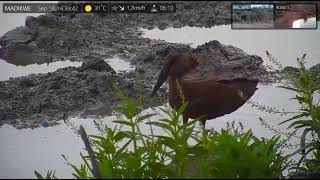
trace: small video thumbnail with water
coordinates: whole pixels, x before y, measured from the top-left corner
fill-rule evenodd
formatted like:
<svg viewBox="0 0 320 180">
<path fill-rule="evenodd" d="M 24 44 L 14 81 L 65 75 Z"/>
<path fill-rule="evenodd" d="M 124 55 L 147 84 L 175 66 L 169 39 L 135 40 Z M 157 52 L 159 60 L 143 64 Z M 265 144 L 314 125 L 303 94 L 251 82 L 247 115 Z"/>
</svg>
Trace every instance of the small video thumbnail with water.
<svg viewBox="0 0 320 180">
<path fill-rule="evenodd" d="M 308 29 L 316 29 L 317 27 L 317 4 L 277 4 L 279 5 L 275 5 L 275 28 L 280 29 L 289 29 L 293 28 Z"/>
<path fill-rule="evenodd" d="M 274 8 L 273 4 L 232 4 L 232 29 L 266 29 L 273 28 L 274 26 Z"/>
</svg>

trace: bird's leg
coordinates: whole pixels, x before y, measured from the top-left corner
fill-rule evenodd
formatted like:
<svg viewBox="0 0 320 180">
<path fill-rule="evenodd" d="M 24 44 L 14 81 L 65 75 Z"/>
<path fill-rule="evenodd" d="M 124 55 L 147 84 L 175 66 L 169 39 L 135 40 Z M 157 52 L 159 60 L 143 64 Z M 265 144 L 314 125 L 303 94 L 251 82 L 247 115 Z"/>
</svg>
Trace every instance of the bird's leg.
<svg viewBox="0 0 320 180">
<path fill-rule="evenodd" d="M 185 115 L 183 115 L 183 124 L 186 124 L 188 121 L 188 117 Z"/>
<path fill-rule="evenodd" d="M 201 123 L 203 130 L 205 130 L 205 128 L 206 120 L 202 120 Z"/>
</svg>

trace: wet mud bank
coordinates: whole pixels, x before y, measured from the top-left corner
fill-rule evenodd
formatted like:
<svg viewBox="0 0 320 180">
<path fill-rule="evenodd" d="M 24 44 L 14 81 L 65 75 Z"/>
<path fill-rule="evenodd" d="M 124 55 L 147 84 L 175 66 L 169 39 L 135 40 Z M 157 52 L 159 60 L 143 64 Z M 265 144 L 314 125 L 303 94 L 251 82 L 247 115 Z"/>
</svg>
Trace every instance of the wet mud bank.
<svg viewBox="0 0 320 180">
<path fill-rule="evenodd" d="M 157 27 L 164 29 L 168 27 L 180 27 L 187 26 L 210 27 L 215 25 L 230 24 L 230 16 L 229 12 L 230 2 L 177 2 L 177 13 L 163 14 L 83 14 L 47 14 L 36 17 L 26 17 L 25 26 L 19 27 L 3 35 L 0 39 L 1 48 L 0 53 L 1 58 L 13 64 L 19 64 L 45 63 L 61 59 L 63 57 L 71 58 L 75 61 L 85 61 L 88 56 L 107 57 L 115 55 L 120 55 L 131 58 L 137 52 L 142 51 L 154 44 L 160 44 L 163 42 L 142 38 L 141 33 L 138 29 L 139 27 L 151 29 Z"/>
<path fill-rule="evenodd" d="M 0 125 L 7 123 L 19 128 L 32 128 L 40 126 L 47 126 L 54 125 L 59 121 L 71 115 L 80 115 L 84 116 L 91 115 L 110 115 L 114 106 L 118 105 L 119 99 L 112 85 L 115 84 L 122 90 L 124 94 L 130 97 L 138 97 L 138 92 L 142 90 L 144 94 L 151 94 L 151 87 L 143 86 L 147 83 L 143 83 L 142 87 L 138 87 L 136 81 L 136 77 L 134 73 L 116 74 L 114 70 L 103 60 L 96 59 L 86 62 L 80 67 L 70 67 L 62 68 L 52 73 L 32 75 L 17 78 L 13 78 L 7 81 L 0 81 Z M 146 99 L 145 106 L 156 106 L 161 103 L 158 97 Z"/>
</svg>

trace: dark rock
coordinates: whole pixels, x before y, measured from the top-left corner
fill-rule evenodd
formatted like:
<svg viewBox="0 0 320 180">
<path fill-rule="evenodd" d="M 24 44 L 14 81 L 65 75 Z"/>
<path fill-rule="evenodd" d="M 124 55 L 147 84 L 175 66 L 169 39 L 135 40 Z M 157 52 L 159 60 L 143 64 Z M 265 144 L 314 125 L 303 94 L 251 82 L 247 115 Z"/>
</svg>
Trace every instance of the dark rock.
<svg viewBox="0 0 320 180">
<path fill-rule="evenodd" d="M 318 172 L 297 172 L 292 174 L 287 178 L 290 179 L 319 179 L 320 177 L 320 173 Z"/>
<path fill-rule="evenodd" d="M 60 89 L 62 84 L 61 84 L 58 82 L 53 82 L 50 86 L 50 88 L 55 90 Z"/>
<path fill-rule="evenodd" d="M 253 55 L 249 55 L 240 49 L 233 46 L 222 45 L 219 41 L 210 41 L 194 49 L 186 45 L 172 45 L 162 46 L 158 45 L 154 47 L 152 46 L 147 50 L 138 55 L 133 61 L 136 66 L 137 71 L 143 73 L 143 77 L 148 81 L 153 84 L 154 84 L 163 65 L 166 56 L 172 53 L 188 53 L 192 54 L 198 58 L 207 58 L 210 64 L 207 64 L 213 67 L 211 69 L 215 69 L 215 72 L 209 72 L 212 73 L 216 73 L 215 77 L 219 77 L 223 79 L 234 78 L 243 78 L 259 80 L 261 82 L 266 82 L 270 81 L 269 76 L 267 70 L 263 66 L 263 62 L 261 57 Z"/>
<path fill-rule="evenodd" d="M 55 28 L 60 27 L 66 24 L 62 23 L 60 22 L 62 21 L 58 21 L 55 16 L 47 15 L 41 15 L 37 17 L 37 21 L 40 27 L 41 26 L 50 27 Z"/>
<path fill-rule="evenodd" d="M 116 73 L 109 64 L 107 64 L 104 60 L 100 59 L 95 59 L 97 60 L 91 60 L 83 63 L 80 69 L 78 70 L 82 71 L 91 70 L 95 70 L 100 71 L 98 72 L 105 71 L 115 73 Z"/>
<path fill-rule="evenodd" d="M 10 31 L 0 38 L 0 43 L 3 48 L 1 49 L 0 58 L 4 59 L 13 64 L 18 65 L 26 65 L 35 63 L 40 62 L 47 62 L 47 61 L 49 57 L 48 55 L 44 53 L 38 52 L 37 46 L 33 43 L 32 43 L 36 37 L 36 36 L 33 32 L 28 29 L 24 27 L 19 27 L 15 29 L 11 31 Z"/>
<path fill-rule="evenodd" d="M 25 26 L 30 29 L 34 29 L 34 30 L 38 28 L 39 24 L 36 17 L 32 16 L 27 16 L 25 22 Z"/>
<path fill-rule="evenodd" d="M 161 30 L 163 30 L 169 27 L 168 23 L 167 22 L 163 22 L 159 24 L 158 28 Z"/>
<path fill-rule="evenodd" d="M 25 26 L 30 29 L 33 30 L 38 30 L 38 28 L 47 27 L 51 28 L 55 28 L 60 27 L 66 25 L 63 23 L 58 21 L 56 17 L 49 14 L 45 14 L 47 15 L 41 15 L 37 17 L 29 16 L 28 15 L 25 21 Z"/>
<path fill-rule="evenodd" d="M 31 87 L 35 85 L 33 81 L 30 79 L 24 79 L 20 82 L 20 86 L 24 87 L 25 88 Z"/>
<path fill-rule="evenodd" d="M 196 49 L 192 49 L 188 52 L 200 61 L 208 62 L 201 71 L 206 72 L 207 76 L 211 77 L 215 77 L 215 79 L 219 80 L 236 79 L 240 78 L 252 80 L 256 80 L 263 81 L 265 77 L 267 71 L 263 65 L 263 61 L 261 57 L 253 55 L 249 55 L 240 49 L 233 46 L 222 45 L 219 41 L 211 41 L 209 42 L 197 47 Z M 201 78 L 207 78 L 205 77 L 201 75 Z"/>
<path fill-rule="evenodd" d="M 314 78 L 320 83 L 320 64 L 318 64 L 314 66 L 309 69 L 309 70 Z"/>
<path fill-rule="evenodd" d="M 312 72 L 310 73 L 316 74 L 320 74 L 320 63 L 319 64 L 312 66 L 309 70 Z"/>
<path fill-rule="evenodd" d="M 295 74 L 299 74 L 300 72 L 300 70 L 298 68 L 290 66 L 286 66 L 283 70 L 287 72 Z"/>
<path fill-rule="evenodd" d="M 318 65 L 314 65 L 313 67 L 309 68 L 309 70 L 313 78 L 319 82 L 320 82 L 320 64 L 316 64 Z M 294 67 L 290 66 L 287 66 L 282 70 L 296 75 L 299 75 L 300 73 L 300 72 L 299 68 Z M 279 72 L 279 74 L 283 73 L 284 72 Z"/>
<path fill-rule="evenodd" d="M 48 121 L 44 120 L 45 121 L 42 121 L 41 125 L 44 127 L 48 127 L 49 125 Z"/>
<path fill-rule="evenodd" d="M 35 34 L 34 34 L 28 29 L 24 27 L 18 27 L 4 34 L 0 39 L 0 43 L 3 47 L 7 48 L 16 44 L 22 43 L 23 44 L 27 44 L 31 42 L 35 37 Z"/>
</svg>

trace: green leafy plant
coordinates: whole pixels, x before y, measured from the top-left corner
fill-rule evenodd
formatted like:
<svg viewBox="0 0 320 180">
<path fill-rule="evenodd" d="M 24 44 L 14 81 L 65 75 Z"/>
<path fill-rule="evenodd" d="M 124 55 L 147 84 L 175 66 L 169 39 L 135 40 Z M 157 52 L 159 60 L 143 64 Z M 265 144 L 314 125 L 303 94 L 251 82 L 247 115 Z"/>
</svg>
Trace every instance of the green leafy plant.
<svg viewBox="0 0 320 180">
<path fill-rule="evenodd" d="M 280 65 L 277 66 L 284 72 L 284 77 L 286 77 L 286 81 L 283 81 L 283 85 L 279 87 L 295 92 L 295 96 L 293 99 L 299 103 L 301 107 L 296 115 L 282 122 L 281 124 L 291 122 L 288 128 L 294 128 L 297 130 L 303 130 L 302 134 L 300 138 L 300 147 L 293 153 L 290 156 L 296 155 L 297 153 L 301 153 L 301 157 L 295 168 L 295 169 L 304 171 L 319 172 L 320 164 L 320 157 L 319 153 L 320 149 L 320 140 L 319 142 L 320 134 L 320 100 L 316 100 L 315 97 L 319 98 L 320 92 L 320 85 L 317 80 L 312 74 L 306 67 L 306 53 L 301 58 L 297 58 L 298 68 L 298 72 L 289 71 L 285 69 Z M 269 53 L 267 52 L 268 57 L 274 61 L 275 61 L 274 57 Z M 313 154 L 313 157 L 311 159 L 307 159 L 307 154 Z M 301 167 L 301 163 L 305 165 L 304 167 Z"/>
<path fill-rule="evenodd" d="M 219 132 L 202 129 L 198 130 L 195 125 L 201 118 L 194 119 L 185 124 L 182 123 L 181 118 L 187 104 L 185 103 L 176 111 L 168 107 L 160 107 L 161 112 L 165 114 L 165 117 L 154 120 L 149 119 L 156 114 L 149 114 L 143 115 L 141 112 L 141 101 L 126 97 L 118 91 L 121 104 L 113 109 L 119 114 L 115 120 L 116 126 L 112 128 L 96 123 L 101 135 L 91 135 L 87 136 L 85 130 L 81 126 L 79 132 L 84 142 L 88 155 L 80 154 L 84 162 L 79 166 L 69 164 L 74 170 L 73 177 L 78 179 L 99 178 L 117 179 L 138 178 L 153 178 L 234 178 L 280 178 L 282 175 L 282 167 L 286 159 L 274 148 L 278 141 L 279 137 L 275 137 L 269 140 L 260 140 L 254 137 L 251 131 L 243 133 L 235 129 L 222 130 Z M 150 129 L 150 133 L 139 130 L 142 123 L 149 125 Z M 155 134 L 153 129 L 156 127 L 162 129 L 164 133 Z M 37 178 L 42 177 L 37 171 Z"/>
<path fill-rule="evenodd" d="M 39 172 L 35 171 L 34 172 L 37 178 L 40 179 L 56 179 L 55 175 L 55 171 L 54 170 L 50 170 L 49 172 L 48 170 L 46 176 L 41 175 Z"/>
<path fill-rule="evenodd" d="M 274 147 L 278 141 L 279 137 L 275 137 L 270 140 L 259 140 L 253 136 L 251 130 L 250 130 L 245 133 L 232 133 L 222 129 L 221 132 L 217 132 L 206 134 L 203 140 L 205 142 L 198 144 L 203 148 L 200 156 L 194 156 L 193 163 L 197 165 L 197 171 L 191 172 L 191 170 L 189 175 L 195 178 L 269 178 L 280 178 L 282 175 L 282 169 L 281 167 L 285 160 L 277 151 Z"/>
</svg>

